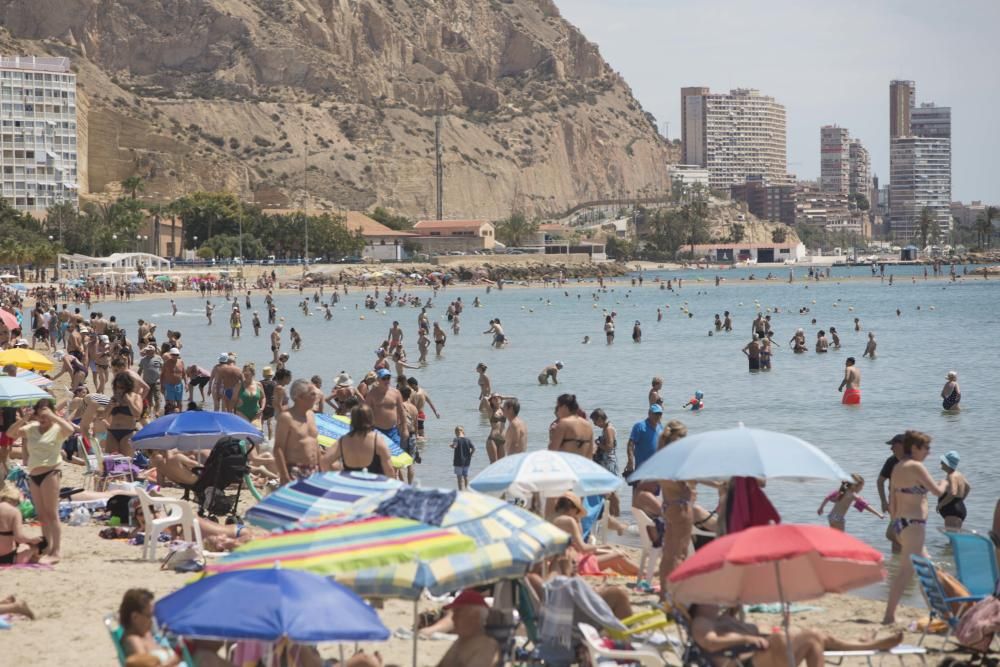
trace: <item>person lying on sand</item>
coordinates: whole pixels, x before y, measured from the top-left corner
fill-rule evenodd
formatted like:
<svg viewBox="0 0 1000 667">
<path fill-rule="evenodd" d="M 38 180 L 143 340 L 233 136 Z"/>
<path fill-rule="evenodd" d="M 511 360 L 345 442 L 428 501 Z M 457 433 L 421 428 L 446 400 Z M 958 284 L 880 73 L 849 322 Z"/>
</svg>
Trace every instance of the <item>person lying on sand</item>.
<svg viewBox="0 0 1000 667">
<path fill-rule="evenodd" d="M 739 654 L 738 664 L 756 667 L 784 667 L 787 663 L 787 646 L 784 632 L 764 635 L 756 625 L 738 620 L 734 615 L 718 606 L 697 604 L 690 607 L 688 611 L 691 618 L 691 635 L 696 644 L 708 653 L 716 653 L 732 649 L 747 649 Z M 841 640 L 814 629 L 793 627 L 789 630 L 795 665 L 804 663 L 809 667 L 823 667 L 825 650 L 842 651 L 888 650 L 902 642 L 903 635 L 901 631 L 885 639 L 853 642 Z M 734 662 L 733 658 L 711 657 L 712 664 L 720 666 Z"/>
</svg>

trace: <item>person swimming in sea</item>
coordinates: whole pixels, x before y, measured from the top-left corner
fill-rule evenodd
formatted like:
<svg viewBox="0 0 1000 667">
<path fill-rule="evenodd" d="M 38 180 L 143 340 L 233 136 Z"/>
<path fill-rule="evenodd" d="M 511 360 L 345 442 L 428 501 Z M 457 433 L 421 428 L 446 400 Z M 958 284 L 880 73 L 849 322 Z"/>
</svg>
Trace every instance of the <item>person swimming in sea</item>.
<svg viewBox="0 0 1000 667">
<path fill-rule="evenodd" d="M 693 412 L 697 412 L 703 409 L 705 406 L 703 399 L 705 395 L 700 390 L 696 390 L 693 397 L 686 403 L 682 406 L 682 409 L 689 409 Z"/>
</svg>

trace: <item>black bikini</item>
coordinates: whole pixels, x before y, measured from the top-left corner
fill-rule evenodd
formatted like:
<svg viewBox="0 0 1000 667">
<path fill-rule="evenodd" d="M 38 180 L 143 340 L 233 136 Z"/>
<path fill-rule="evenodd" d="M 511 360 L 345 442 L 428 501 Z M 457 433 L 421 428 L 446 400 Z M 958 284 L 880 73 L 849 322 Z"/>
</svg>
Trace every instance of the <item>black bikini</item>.
<svg viewBox="0 0 1000 667">
<path fill-rule="evenodd" d="M 379 455 L 373 445 L 372 459 L 368 466 L 354 467 L 348 465 L 344 459 L 343 449 L 341 449 L 340 454 L 342 470 L 348 472 L 357 472 L 366 471 L 373 474 L 381 475 L 383 471 L 382 463 Z"/>
<path fill-rule="evenodd" d="M 32 474 L 27 475 L 36 486 L 40 486 L 50 474 L 61 474 L 59 468 L 54 468 L 49 470 L 42 473 Z"/>
</svg>

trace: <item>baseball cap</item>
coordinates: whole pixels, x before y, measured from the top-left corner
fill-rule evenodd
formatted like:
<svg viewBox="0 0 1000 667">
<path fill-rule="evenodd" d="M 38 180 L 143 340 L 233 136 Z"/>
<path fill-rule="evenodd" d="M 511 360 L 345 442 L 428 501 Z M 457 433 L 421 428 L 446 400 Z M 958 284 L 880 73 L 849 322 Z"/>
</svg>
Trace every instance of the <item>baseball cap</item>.
<svg viewBox="0 0 1000 667">
<path fill-rule="evenodd" d="M 450 609 L 462 606 L 477 606 L 487 608 L 489 607 L 484 597 L 476 591 L 471 589 L 466 589 L 461 592 L 452 602 L 444 607 L 444 609 Z"/>
<path fill-rule="evenodd" d="M 228 363 L 230 360 L 229 354 L 227 353 L 221 353 L 218 357 L 218 363 Z"/>
<path fill-rule="evenodd" d="M 888 441 L 885 443 L 889 445 L 901 444 L 905 438 L 904 434 L 896 434 Z"/>
<path fill-rule="evenodd" d="M 960 462 L 961 457 L 958 452 L 954 450 L 951 450 L 940 457 L 940 462 L 953 470 L 957 470 Z"/>
<path fill-rule="evenodd" d="M 176 356 L 180 356 L 180 351 L 178 348 L 174 347 L 169 350 L 168 354 Z"/>
<path fill-rule="evenodd" d="M 386 378 L 390 378 L 391 374 L 386 368 L 381 368 L 376 371 L 376 376 L 380 379 Z"/>
<path fill-rule="evenodd" d="M 662 406 L 656 403 L 649 406 L 649 412 L 655 414 L 662 414 L 663 412 Z"/>
</svg>

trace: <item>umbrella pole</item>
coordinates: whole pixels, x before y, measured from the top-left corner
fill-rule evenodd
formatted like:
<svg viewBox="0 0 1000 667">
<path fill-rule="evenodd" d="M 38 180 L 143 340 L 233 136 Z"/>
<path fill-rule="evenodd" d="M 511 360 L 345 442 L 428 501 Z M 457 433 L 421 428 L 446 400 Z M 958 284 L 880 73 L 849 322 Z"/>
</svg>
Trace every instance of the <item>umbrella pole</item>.
<svg viewBox="0 0 1000 667">
<path fill-rule="evenodd" d="M 780 561 L 775 561 L 776 582 L 777 584 L 781 605 L 788 663 L 789 667 L 795 667 L 795 661 L 790 635 L 790 610 L 784 598 L 783 588 L 781 584 L 780 565 Z"/>
<path fill-rule="evenodd" d="M 412 663 L 412 667 L 417 667 L 418 636 L 418 611 L 419 597 L 414 600 L 413 615 Z"/>
</svg>

